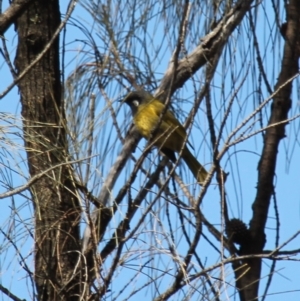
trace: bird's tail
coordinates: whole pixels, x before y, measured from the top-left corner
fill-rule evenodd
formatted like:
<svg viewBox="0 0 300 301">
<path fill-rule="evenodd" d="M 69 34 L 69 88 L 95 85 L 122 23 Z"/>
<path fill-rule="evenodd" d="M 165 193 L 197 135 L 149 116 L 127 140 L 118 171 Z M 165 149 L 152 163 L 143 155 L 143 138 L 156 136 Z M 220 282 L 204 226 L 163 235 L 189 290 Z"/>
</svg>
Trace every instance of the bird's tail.
<svg viewBox="0 0 300 301">
<path fill-rule="evenodd" d="M 183 150 L 182 157 L 183 159 L 187 165 L 197 181 L 200 185 L 204 185 L 203 184 L 206 179 L 208 175 L 207 171 L 205 169 L 198 161 L 189 150 L 187 147 Z"/>
</svg>

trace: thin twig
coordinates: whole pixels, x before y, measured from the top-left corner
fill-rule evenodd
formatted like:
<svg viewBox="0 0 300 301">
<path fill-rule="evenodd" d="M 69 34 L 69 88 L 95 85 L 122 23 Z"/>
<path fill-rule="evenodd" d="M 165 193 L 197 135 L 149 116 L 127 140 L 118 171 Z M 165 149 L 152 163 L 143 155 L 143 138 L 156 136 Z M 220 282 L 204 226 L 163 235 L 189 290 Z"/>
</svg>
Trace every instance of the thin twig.
<svg viewBox="0 0 300 301">
<path fill-rule="evenodd" d="M 51 47 L 54 42 L 57 38 L 60 32 L 64 27 L 66 23 L 70 17 L 74 9 L 77 2 L 77 0 L 72 0 L 72 1 L 66 14 L 66 16 L 57 29 L 50 40 L 46 45 L 42 51 L 32 62 L 32 63 L 27 66 L 14 80 L 0 95 L 0 99 L 2 99 L 19 81 L 31 70 L 34 65 L 38 63 Z"/>
</svg>

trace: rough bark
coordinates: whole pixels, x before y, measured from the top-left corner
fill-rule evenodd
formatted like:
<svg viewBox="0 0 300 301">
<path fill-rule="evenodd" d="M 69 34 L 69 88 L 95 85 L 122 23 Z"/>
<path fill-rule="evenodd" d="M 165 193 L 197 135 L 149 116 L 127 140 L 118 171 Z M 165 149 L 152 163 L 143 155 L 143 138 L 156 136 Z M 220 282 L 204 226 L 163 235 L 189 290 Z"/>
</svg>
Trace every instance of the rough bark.
<svg viewBox="0 0 300 301">
<path fill-rule="evenodd" d="M 54 43 L 42 58 L 26 75 L 19 83 L 19 87 L 22 106 L 22 111 L 25 147 L 27 153 L 30 176 L 34 176 L 50 168 L 57 166 L 34 183 L 30 188 L 35 212 L 35 278 L 38 296 L 38 300 L 79 300 L 80 290 L 80 262 L 80 239 L 79 232 L 80 210 L 79 204 L 72 178 L 71 167 L 66 164 L 68 156 L 63 101 L 62 102 L 59 62 L 59 38 Z M 16 26 L 19 39 L 15 64 L 19 73 L 27 67 L 45 47 L 60 24 L 60 16 L 58 0 L 35 1 L 16 22 Z"/>
</svg>

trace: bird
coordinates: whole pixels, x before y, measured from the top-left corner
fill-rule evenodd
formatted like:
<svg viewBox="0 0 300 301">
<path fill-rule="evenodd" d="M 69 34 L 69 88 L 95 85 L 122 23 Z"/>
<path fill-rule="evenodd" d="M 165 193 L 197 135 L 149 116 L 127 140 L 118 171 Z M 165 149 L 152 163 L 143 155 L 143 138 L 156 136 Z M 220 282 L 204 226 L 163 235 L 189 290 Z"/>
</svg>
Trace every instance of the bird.
<svg viewBox="0 0 300 301">
<path fill-rule="evenodd" d="M 130 107 L 133 118 L 133 122 L 137 130 L 144 138 L 148 140 L 152 138 L 151 142 L 166 156 L 173 162 L 176 163 L 176 158 L 175 153 L 180 153 L 182 158 L 199 184 L 203 185 L 208 175 L 206 170 L 192 154 L 187 145 L 188 143 L 192 148 L 192 146 L 187 140 L 187 134 L 185 129 L 181 123 L 176 118 L 170 110 L 166 110 L 164 104 L 153 96 L 148 92 L 144 90 L 131 91 L 123 98 L 122 103 L 126 103 Z M 163 116 L 161 117 L 162 112 L 164 112 Z"/>
</svg>

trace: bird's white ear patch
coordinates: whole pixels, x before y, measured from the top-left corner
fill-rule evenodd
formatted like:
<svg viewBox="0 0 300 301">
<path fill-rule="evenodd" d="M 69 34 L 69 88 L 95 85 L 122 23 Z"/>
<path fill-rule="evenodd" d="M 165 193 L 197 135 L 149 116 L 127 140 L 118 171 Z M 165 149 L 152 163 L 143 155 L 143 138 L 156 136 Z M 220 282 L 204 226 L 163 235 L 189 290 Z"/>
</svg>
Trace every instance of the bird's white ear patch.
<svg viewBox="0 0 300 301">
<path fill-rule="evenodd" d="M 132 103 L 135 107 L 138 107 L 139 105 L 139 101 L 137 100 L 133 100 Z"/>
</svg>

